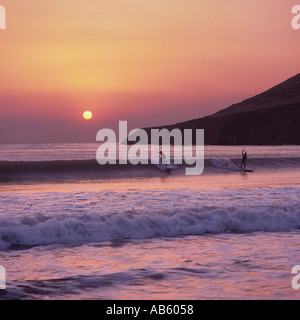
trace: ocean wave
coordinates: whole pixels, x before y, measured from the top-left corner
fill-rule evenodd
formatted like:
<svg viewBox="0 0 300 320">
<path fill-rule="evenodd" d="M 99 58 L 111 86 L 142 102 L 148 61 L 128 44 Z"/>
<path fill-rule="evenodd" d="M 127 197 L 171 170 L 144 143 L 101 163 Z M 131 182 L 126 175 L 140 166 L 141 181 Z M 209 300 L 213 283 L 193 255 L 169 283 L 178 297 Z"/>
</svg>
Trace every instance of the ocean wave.
<svg viewBox="0 0 300 320">
<path fill-rule="evenodd" d="M 54 181 L 77 180 L 85 180 L 106 178 L 141 177 L 161 176 L 163 174 L 155 165 L 150 163 L 146 165 L 134 165 L 128 164 L 124 165 L 120 164 L 112 165 L 101 165 L 95 160 L 72 160 L 68 161 L 42 161 L 14 162 L 4 161 L 0 162 L 0 183 L 8 182 L 29 181 Z M 256 170 L 275 170 L 288 168 L 293 169 L 300 169 L 300 158 L 254 158 L 248 160 L 248 168 Z M 204 173 L 208 173 L 212 174 L 220 172 L 220 169 L 231 171 L 239 171 L 240 159 L 232 159 L 225 158 L 221 159 L 205 159 L 204 164 Z M 175 174 L 185 174 L 186 164 L 178 165 L 178 169 Z"/>
<path fill-rule="evenodd" d="M 7 249 L 16 246 L 35 246 L 55 244 L 80 244 L 84 243 L 131 239 L 147 239 L 155 237 L 176 237 L 190 235 L 197 235 L 227 233 L 257 232 L 291 231 L 300 228 L 300 206 L 278 206 L 270 205 L 244 209 L 231 207 L 227 208 L 210 207 L 192 208 L 184 210 L 144 211 L 127 210 L 123 212 L 116 212 L 103 215 L 95 213 L 85 213 L 73 215 L 62 214 L 52 215 L 38 214 L 7 218 L 3 217 L 0 222 L 0 248 Z"/>
</svg>

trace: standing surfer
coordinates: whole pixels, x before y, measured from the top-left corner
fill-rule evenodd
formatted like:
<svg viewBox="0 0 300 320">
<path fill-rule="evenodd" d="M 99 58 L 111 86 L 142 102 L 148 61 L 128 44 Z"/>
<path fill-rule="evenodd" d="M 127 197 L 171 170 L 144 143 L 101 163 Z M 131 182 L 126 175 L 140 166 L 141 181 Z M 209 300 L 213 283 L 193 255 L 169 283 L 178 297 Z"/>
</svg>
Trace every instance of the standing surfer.
<svg viewBox="0 0 300 320">
<path fill-rule="evenodd" d="M 160 150 L 159 155 L 161 164 L 164 164 L 162 165 L 167 166 L 166 159 L 166 158 L 165 154 L 161 151 Z"/>
<path fill-rule="evenodd" d="M 246 168 L 247 156 L 247 152 L 245 152 L 245 148 L 242 152 L 242 157 L 241 168 L 245 167 L 244 168 L 245 171 Z"/>
</svg>

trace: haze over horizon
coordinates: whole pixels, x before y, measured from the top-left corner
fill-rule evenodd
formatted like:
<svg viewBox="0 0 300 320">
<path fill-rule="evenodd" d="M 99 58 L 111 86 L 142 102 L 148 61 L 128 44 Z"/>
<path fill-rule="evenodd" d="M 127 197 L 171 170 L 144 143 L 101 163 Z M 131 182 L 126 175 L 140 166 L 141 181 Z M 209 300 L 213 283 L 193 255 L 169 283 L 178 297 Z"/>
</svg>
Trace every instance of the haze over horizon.
<svg viewBox="0 0 300 320">
<path fill-rule="evenodd" d="M 216 0 L 207 1 L 191 0 L 186 1 L 172 0 L 156 1 L 124 0 L 90 0 L 14 1 L 2 0 L 1 5 L 5 6 L 7 13 L 7 29 L 0 31 L 1 65 L 0 103 L 1 107 L 0 126 L 0 143 L 95 142 L 97 131 L 103 128 L 117 129 L 119 120 L 127 120 L 130 128 L 156 126 L 180 122 L 209 115 L 273 87 L 298 73 L 300 69 L 299 57 L 300 53 L 299 39 L 300 31 L 293 30 L 291 26 L 292 15 L 291 10 L 296 3 L 291 0 L 242 1 L 230 0 L 223 2 Z M 90 121 L 83 120 L 82 113 L 86 110 L 92 111 L 94 116 Z"/>
</svg>

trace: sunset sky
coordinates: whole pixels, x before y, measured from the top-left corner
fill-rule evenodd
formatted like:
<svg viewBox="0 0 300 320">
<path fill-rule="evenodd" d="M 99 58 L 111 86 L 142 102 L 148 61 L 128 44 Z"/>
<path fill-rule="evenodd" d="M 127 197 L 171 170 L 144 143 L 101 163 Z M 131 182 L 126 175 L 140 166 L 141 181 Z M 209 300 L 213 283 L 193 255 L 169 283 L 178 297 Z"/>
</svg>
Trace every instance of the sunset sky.
<svg viewBox="0 0 300 320">
<path fill-rule="evenodd" d="M 119 120 L 128 120 L 130 128 L 169 124 L 201 117 L 215 112 L 232 104 L 259 93 L 300 72 L 300 30 L 292 30 L 292 7 L 300 2 L 295 0 L 82 0 L 0 0 L 7 13 L 7 30 L 0 30 L 0 143 L 95 142 L 97 131 L 103 128 L 117 128 Z M 83 119 L 82 114 L 86 109 L 92 111 L 94 116 L 88 121 Z"/>
</svg>

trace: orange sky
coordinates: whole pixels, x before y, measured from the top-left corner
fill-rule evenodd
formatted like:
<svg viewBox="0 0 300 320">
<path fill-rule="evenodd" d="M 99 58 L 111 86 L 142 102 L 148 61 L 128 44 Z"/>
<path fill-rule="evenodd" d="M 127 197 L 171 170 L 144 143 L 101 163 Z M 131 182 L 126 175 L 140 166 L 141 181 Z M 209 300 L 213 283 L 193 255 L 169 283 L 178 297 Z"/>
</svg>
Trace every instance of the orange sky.
<svg viewBox="0 0 300 320">
<path fill-rule="evenodd" d="M 116 126 L 119 120 L 129 120 L 129 127 L 139 127 L 168 124 L 200 117 L 214 112 L 263 91 L 300 72 L 300 31 L 291 29 L 292 7 L 297 4 L 296 0 L 127 0 L 0 0 L 7 12 L 7 30 L 0 30 L 0 104 L 1 108 L 0 123 L 0 143 L 67 141 L 95 141 L 97 131 L 102 128 Z M 82 112 L 86 109 L 93 111 L 94 117 L 88 124 L 82 120 Z"/>
</svg>

